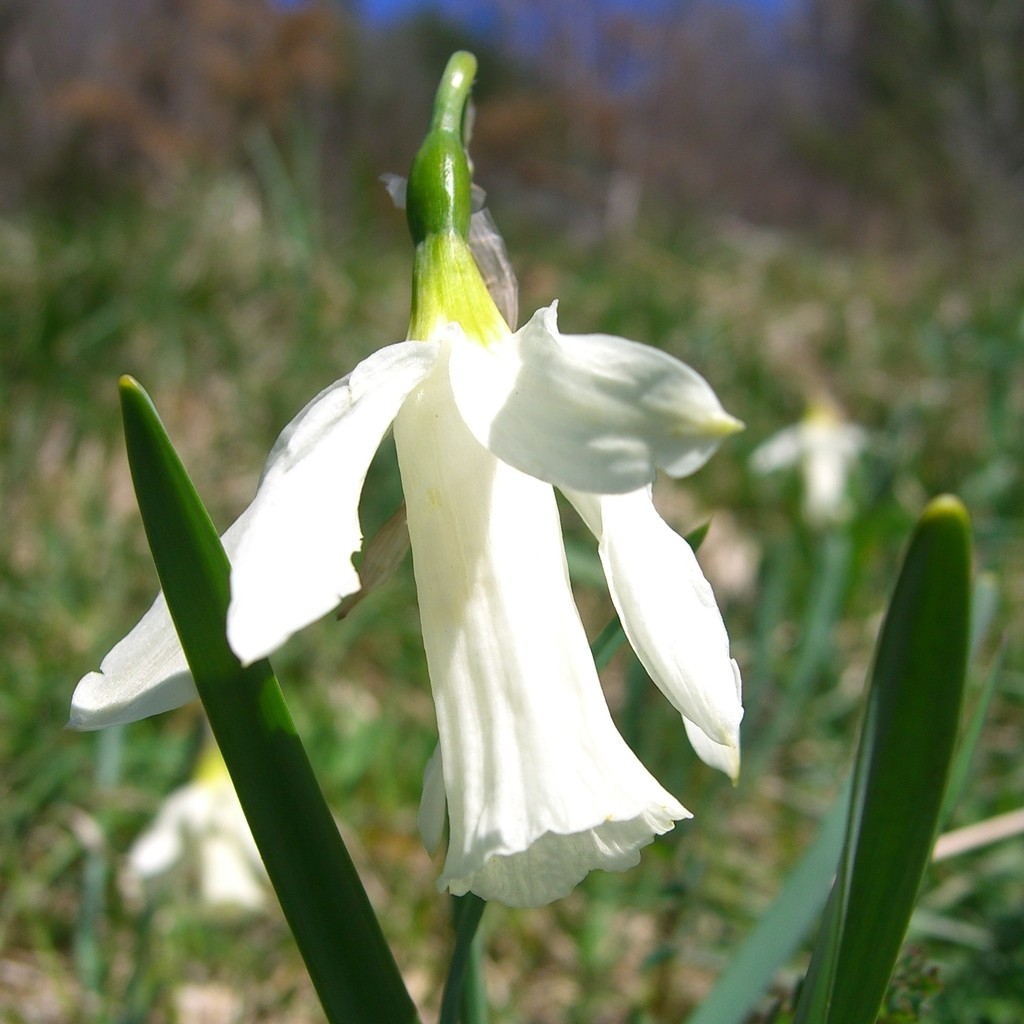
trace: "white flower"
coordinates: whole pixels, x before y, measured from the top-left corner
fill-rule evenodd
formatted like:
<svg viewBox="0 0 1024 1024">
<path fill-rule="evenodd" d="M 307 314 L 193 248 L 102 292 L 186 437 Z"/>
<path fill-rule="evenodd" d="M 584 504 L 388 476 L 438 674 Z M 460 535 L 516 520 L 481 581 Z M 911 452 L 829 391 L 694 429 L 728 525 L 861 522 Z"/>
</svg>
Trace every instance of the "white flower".
<svg viewBox="0 0 1024 1024">
<path fill-rule="evenodd" d="M 637 863 L 640 848 L 688 813 L 645 770 L 620 737 L 610 717 L 570 591 L 552 485 L 562 488 L 598 538 L 610 589 L 628 637 L 653 678 L 684 717 L 688 734 L 701 758 L 735 776 L 739 764 L 740 680 L 716 603 L 689 547 L 656 514 L 647 485 L 659 465 L 678 475 L 698 468 L 735 424 L 698 374 L 660 351 L 615 337 L 560 335 L 553 307 L 541 310 L 516 334 L 497 327 L 487 348 L 452 322 L 431 341 L 406 341 L 381 350 L 314 399 L 286 428 L 270 454 L 254 502 L 223 538 L 233 565 L 228 640 L 243 662 L 257 661 L 360 587 L 351 559 L 361 544 L 357 505 L 368 464 L 392 422 L 405 491 L 424 638 L 434 693 L 451 836 L 442 885 L 518 905 L 538 905 L 563 895 L 593 867 L 619 869 Z M 71 725 L 84 730 L 130 721 L 180 705 L 196 694 L 161 597 L 139 624 L 74 691 Z"/>
<path fill-rule="evenodd" d="M 630 641 L 649 673 L 680 713 L 699 757 L 735 777 L 739 764 L 740 682 L 720 613 L 690 548 L 657 516 L 648 489 L 659 467 L 676 477 L 696 471 L 737 425 L 699 374 L 661 351 L 619 337 L 561 335 L 553 303 L 513 334 L 492 302 L 467 244 L 469 218 L 468 174 L 455 117 L 443 112 L 430 137 L 410 177 L 410 220 L 416 245 L 411 339 L 380 350 L 314 399 L 286 428 L 270 453 L 254 501 L 223 538 L 232 567 L 227 639 L 244 664 L 260 659 L 361 588 L 352 557 L 362 544 L 357 508 L 367 468 L 383 436 L 393 426 L 405 497 L 426 655 L 437 714 L 439 749 L 426 774 L 420 822 L 428 847 L 439 844 L 447 811 L 450 841 L 439 887 L 520 906 L 537 906 L 564 895 L 593 868 L 619 870 L 637 863 L 640 849 L 689 813 L 651 776 L 622 739 L 610 715 L 571 593 L 553 487 L 561 489 L 595 534 L 615 605 Z M 89 729 L 131 720 L 179 705 L 195 694 L 165 607 L 160 598 L 140 624 L 79 684 L 72 701 L 72 726 Z M 462 212 L 423 198 L 436 171 L 441 191 L 462 188 Z"/>
<path fill-rule="evenodd" d="M 153 823 L 135 842 L 128 852 L 128 871 L 142 879 L 150 879 L 164 874 L 182 861 L 194 861 L 198 874 L 201 899 L 213 906 L 234 906 L 253 910 L 262 908 L 266 899 L 266 879 L 264 867 L 221 756 L 215 746 L 211 746 L 201 762 L 194 781 L 173 792 L 163 803 Z"/>
<path fill-rule="evenodd" d="M 849 481 L 855 464 L 867 442 L 867 434 L 862 427 L 843 421 L 833 404 L 824 401 L 812 404 L 803 420 L 781 430 L 755 449 L 750 458 L 752 468 L 758 473 L 765 474 L 784 468 L 799 467 L 803 486 L 803 511 L 806 521 L 813 526 L 820 527 L 845 521 L 852 511 L 848 495 Z"/>
</svg>

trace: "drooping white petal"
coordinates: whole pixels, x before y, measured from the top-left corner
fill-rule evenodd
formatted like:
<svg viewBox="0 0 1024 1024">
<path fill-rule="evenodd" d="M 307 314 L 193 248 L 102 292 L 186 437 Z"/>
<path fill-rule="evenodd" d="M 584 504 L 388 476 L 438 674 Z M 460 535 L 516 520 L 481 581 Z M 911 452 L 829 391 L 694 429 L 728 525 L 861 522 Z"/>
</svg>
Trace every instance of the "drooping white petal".
<svg viewBox="0 0 1024 1024">
<path fill-rule="evenodd" d="M 418 812 L 417 823 L 426 850 L 432 855 L 440 848 L 447 816 L 447 804 L 443 776 L 440 745 L 437 745 L 424 770 L 422 794 Z"/>
<path fill-rule="evenodd" d="M 740 750 L 738 742 L 726 744 L 718 743 L 712 740 L 696 725 L 684 717 L 683 722 L 689 742 L 700 759 L 709 766 L 723 772 L 735 783 L 738 779 L 740 770 Z"/>
<path fill-rule="evenodd" d="M 90 672 L 81 679 L 73 694 L 68 728 L 86 731 L 139 720 L 183 705 L 198 696 L 164 598 L 162 592 L 137 625 L 103 657 L 99 671 Z"/>
<path fill-rule="evenodd" d="M 280 603 L 287 606 L 286 584 L 301 590 L 308 564 L 284 565 L 291 554 L 303 553 L 315 563 L 315 543 L 323 539 L 322 561 L 313 565 L 311 576 L 320 568 L 321 590 L 358 590 L 358 579 L 350 560 L 360 541 L 356 504 L 368 464 L 402 400 L 436 358 L 437 345 L 408 342 L 382 350 L 359 365 L 353 373 L 318 396 L 285 429 L 269 457 L 256 499 L 221 538 L 233 567 L 244 541 L 248 552 L 240 584 L 233 570 L 232 591 L 245 590 L 241 613 L 235 607 L 234 618 L 242 617 L 240 658 L 245 650 L 247 616 L 273 614 L 273 582 L 281 581 Z M 139 720 L 183 705 L 198 696 L 162 593 L 135 627 L 104 657 L 99 670 L 82 677 L 73 695 L 68 727 L 84 731 Z M 293 631 L 333 607 L 338 598 L 313 613 L 301 594 L 294 607 L 285 607 L 284 620 L 306 617 L 282 634 L 281 628 L 258 637 L 248 660 L 254 660 L 280 644 Z M 280 572 L 273 580 L 260 576 L 260 557 L 266 558 L 268 573 Z M 322 491 L 324 502 L 336 502 L 326 509 L 316 505 Z M 246 576 L 253 580 L 251 594 L 246 589 Z M 302 497 L 309 496 L 309 508 L 302 509 Z"/>
<path fill-rule="evenodd" d="M 476 438 L 499 458 L 522 471 L 557 486 L 602 493 L 626 493 L 651 481 L 659 467 L 677 477 L 694 472 L 709 458 L 724 436 L 740 428 L 739 422 L 725 412 L 709 384 L 692 369 L 662 351 L 621 338 L 604 335 L 568 336 L 557 331 L 556 304 L 538 311 L 520 331 L 490 345 L 464 344 L 453 347 L 450 378 L 459 410 Z"/>
<path fill-rule="evenodd" d="M 164 597 L 161 592 L 148 611 L 132 630 L 103 658 L 99 672 L 90 672 L 80 680 L 73 694 L 68 728 L 87 731 L 140 720 L 182 706 L 198 696 Z M 229 559 L 234 556 L 240 535 L 244 531 L 248 510 L 222 535 L 221 540 Z"/>
<path fill-rule="evenodd" d="M 394 425 L 405 494 L 424 639 L 436 705 L 449 824 L 449 848 L 439 885 L 461 895 L 468 891 L 515 906 L 537 906 L 563 896 L 592 868 L 623 869 L 638 862 L 638 850 L 688 812 L 655 781 L 623 741 L 610 716 L 568 584 L 558 516 L 551 488 L 498 460 L 472 438 L 455 407 L 443 357 L 434 372 L 409 396 Z M 437 822 L 437 793 L 431 794 L 425 820 Z"/>
<path fill-rule="evenodd" d="M 261 908 L 267 901 L 266 872 L 252 833 L 229 778 L 225 777 L 214 783 L 207 782 L 209 804 L 205 823 L 197 822 L 196 842 L 200 861 L 201 896 L 210 905 L 234 905 L 253 910 Z"/>
<path fill-rule="evenodd" d="M 245 664 L 269 654 L 299 629 L 334 608 L 343 597 L 360 589 L 359 577 L 350 560 L 362 541 L 357 507 L 365 476 L 374 454 L 406 396 L 427 373 L 436 358 L 437 344 L 405 341 L 380 350 L 359 364 L 353 372 L 318 395 L 284 430 L 270 453 L 232 564 L 231 599 L 227 624 L 229 644 Z"/>
<path fill-rule="evenodd" d="M 596 537 L 612 599 L 627 637 L 648 673 L 677 710 L 706 736 L 707 743 L 693 743 L 701 759 L 735 777 L 739 767 L 739 725 L 743 714 L 738 665 L 730 658 L 727 632 L 712 591 L 689 545 L 657 513 L 647 487 L 628 494 L 602 496 L 566 491 L 566 497 L 573 503 Z M 724 747 L 732 753 L 712 749 L 708 744 Z"/>
</svg>

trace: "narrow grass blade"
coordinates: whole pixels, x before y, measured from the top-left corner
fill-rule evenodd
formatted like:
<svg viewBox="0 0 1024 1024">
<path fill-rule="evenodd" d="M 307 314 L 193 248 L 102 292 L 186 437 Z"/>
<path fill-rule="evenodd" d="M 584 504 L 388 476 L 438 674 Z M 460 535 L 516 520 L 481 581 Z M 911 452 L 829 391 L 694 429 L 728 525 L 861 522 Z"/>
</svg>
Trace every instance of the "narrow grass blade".
<svg viewBox="0 0 1024 1024">
<path fill-rule="evenodd" d="M 105 956 L 105 947 L 100 934 L 104 917 L 109 874 L 108 852 L 103 842 L 87 843 L 80 902 L 74 936 L 74 957 L 78 978 L 85 991 L 99 995 L 105 993 L 110 966 Z M 109 789 L 117 784 L 121 768 L 124 726 L 114 726 L 101 732 L 98 741 L 96 776 L 95 780 L 98 788 Z"/>
<path fill-rule="evenodd" d="M 946 827 L 966 783 L 971 765 L 993 697 L 1002 674 L 1006 651 L 1005 641 L 998 649 L 992 666 L 980 689 L 975 706 L 961 735 L 947 785 L 940 820 L 940 828 Z M 972 664 L 995 618 L 998 606 L 998 589 L 991 575 L 983 574 L 976 579 L 972 599 L 972 621 L 969 660 Z"/>
<path fill-rule="evenodd" d="M 743 1024 L 779 971 L 797 950 L 826 902 L 840 852 L 848 809 L 849 791 L 845 788 L 822 821 L 817 836 L 787 877 L 778 895 L 736 952 L 710 994 L 687 1020 L 686 1024 Z"/>
<path fill-rule="evenodd" d="M 763 719 L 766 697 L 775 691 L 776 664 L 776 639 L 779 630 L 786 618 L 789 596 L 793 586 L 796 543 L 792 534 L 766 548 L 757 584 L 758 595 L 750 637 L 751 651 L 744 669 L 744 734 L 743 775 L 748 782 L 759 774 L 752 769 L 765 759 L 758 750 L 767 734 Z"/>
<path fill-rule="evenodd" d="M 879 1011 L 906 929 L 935 836 L 961 714 L 969 638 L 971 541 L 967 512 L 956 498 L 945 496 L 934 500 L 926 509 L 910 542 L 877 647 L 860 741 L 853 772 L 851 803 L 843 854 L 796 1013 L 796 1024 L 872 1024 Z"/>
<path fill-rule="evenodd" d="M 264 660 L 243 669 L 226 642 L 225 626 L 229 595 L 229 564 L 216 532 L 170 442 L 148 396 L 135 380 L 121 379 L 120 390 L 128 456 L 139 505 L 161 584 L 198 690 L 269 875 L 329 1020 L 338 1024 L 404 1024 L 417 1016 L 371 907 L 317 783 L 269 663 Z"/>
<path fill-rule="evenodd" d="M 843 532 L 833 532 L 825 537 L 819 555 L 819 562 L 804 613 L 799 657 L 782 695 L 781 704 L 773 710 L 770 721 L 760 734 L 756 733 L 749 753 L 744 759 L 744 772 L 749 779 L 758 777 L 770 759 L 790 735 L 805 714 L 805 708 L 822 673 L 834 657 L 834 633 L 841 614 L 849 576 L 853 547 L 850 537 Z"/>
<path fill-rule="evenodd" d="M 603 670 L 622 646 L 626 643 L 626 635 L 616 614 L 607 624 L 591 645 L 591 649 L 598 671 Z"/>
<path fill-rule="evenodd" d="M 940 828 L 946 825 L 966 784 L 972 760 L 980 739 L 983 727 L 1002 672 L 1005 654 L 1005 647 L 1001 647 L 992 667 L 982 686 L 976 705 L 961 736 L 947 785 L 940 817 Z"/>
</svg>

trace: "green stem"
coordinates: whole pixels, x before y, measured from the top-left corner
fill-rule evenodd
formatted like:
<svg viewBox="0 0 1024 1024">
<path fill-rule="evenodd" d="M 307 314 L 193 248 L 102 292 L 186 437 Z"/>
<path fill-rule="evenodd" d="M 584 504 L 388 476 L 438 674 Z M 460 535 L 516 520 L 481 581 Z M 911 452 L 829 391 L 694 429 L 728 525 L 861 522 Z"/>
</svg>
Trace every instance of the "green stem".
<svg viewBox="0 0 1024 1024">
<path fill-rule="evenodd" d="M 465 151 L 462 128 L 466 107 L 477 66 L 475 56 L 461 50 L 450 58 L 437 91 L 430 128 L 414 160 L 408 181 L 406 202 L 408 223 L 414 243 L 418 245 L 432 235 L 454 233 L 464 240 L 468 239 L 471 210 L 471 175 Z"/>
<path fill-rule="evenodd" d="M 473 54 L 466 51 L 456 51 L 448 61 L 436 93 L 430 126 L 431 133 L 436 131 L 457 134 L 461 142 L 465 106 L 476 74 L 477 62 Z"/>
<path fill-rule="evenodd" d="M 463 1010 L 468 1006 L 475 1011 L 483 1010 L 484 1004 L 480 997 L 479 957 L 479 946 L 476 941 L 478 927 L 486 905 L 484 900 L 472 893 L 452 898 L 453 914 L 456 935 L 455 946 L 442 998 L 439 1024 L 457 1024 L 464 1017 Z M 476 1024 L 483 1019 L 476 1011 L 469 1022 L 463 1020 L 463 1024 Z M 468 980 L 470 984 L 468 990 L 466 986 Z"/>
</svg>

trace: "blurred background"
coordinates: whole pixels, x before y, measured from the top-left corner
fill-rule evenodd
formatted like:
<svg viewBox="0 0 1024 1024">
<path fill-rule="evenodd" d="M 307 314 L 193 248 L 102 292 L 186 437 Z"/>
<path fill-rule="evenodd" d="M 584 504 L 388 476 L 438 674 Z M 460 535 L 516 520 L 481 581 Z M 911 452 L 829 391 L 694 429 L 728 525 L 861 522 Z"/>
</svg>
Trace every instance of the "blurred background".
<svg viewBox="0 0 1024 1024">
<path fill-rule="evenodd" d="M 490 908 L 484 920 L 488 986 L 496 1022 L 682 1022 L 701 1001 L 815 834 L 847 774 L 874 639 L 904 543 L 928 496 L 954 490 L 974 515 L 979 586 L 968 714 L 985 711 L 982 739 L 951 827 L 1020 808 L 1024 673 L 1019 626 L 1024 590 L 1022 442 L 1024 418 L 1024 7 L 1010 0 L 560 0 L 367 0 L 363 3 L 227 0 L 0 0 L 0 975 L 2 1022 L 316 1021 L 317 1001 L 274 901 L 205 899 L 195 839 L 174 869 L 142 878 L 128 855 L 169 794 L 192 779 L 205 740 L 197 706 L 94 736 L 62 731 L 73 686 L 148 607 L 156 586 L 123 455 L 115 381 L 128 371 L 149 389 L 215 520 L 223 529 L 247 504 L 276 433 L 308 399 L 376 348 L 405 337 L 411 246 L 378 176 L 405 172 L 423 134 L 437 78 L 454 48 L 471 48 L 480 60 L 472 157 L 521 284 L 521 317 L 558 297 L 563 330 L 612 332 L 663 347 L 700 370 L 746 427 L 695 478 L 656 487 L 662 513 L 683 533 L 712 520 L 700 557 L 720 600 L 746 683 L 745 772 L 736 789 L 694 759 L 677 716 L 623 653 L 603 675 L 614 716 L 643 761 L 696 815 L 649 849 L 635 872 L 592 876 L 569 898 L 540 912 Z M 293 639 L 274 661 L 319 775 L 425 1020 L 436 1014 L 449 952 L 448 908 L 415 830 L 421 776 L 435 736 L 409 564 L 340 623 L 330 617 Z M 886 1019 L 1011 1024 L 1024 1006 L 1024 845 L 1019 835 L 948 858 L 931 869 Z M 567 511 L 567 551 L 583 619 L 594 637 L 612 614 L 592 543 Z M 392 452 L 385 447 L 370 473 L 362 516 L 368 536 L 402 500 Z M 803 944 L 760 1009 L 786 1001 L 807 957 Z"/>
</svg>

